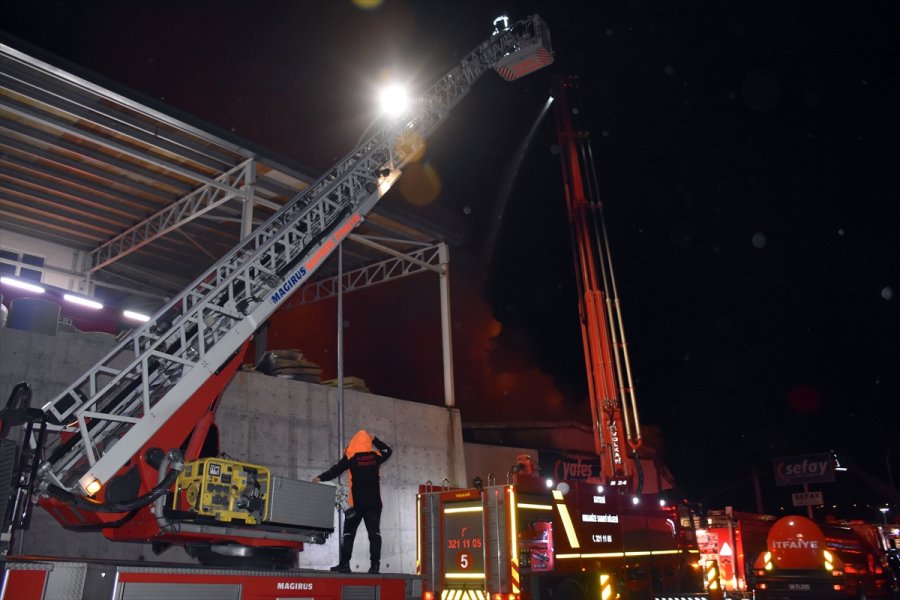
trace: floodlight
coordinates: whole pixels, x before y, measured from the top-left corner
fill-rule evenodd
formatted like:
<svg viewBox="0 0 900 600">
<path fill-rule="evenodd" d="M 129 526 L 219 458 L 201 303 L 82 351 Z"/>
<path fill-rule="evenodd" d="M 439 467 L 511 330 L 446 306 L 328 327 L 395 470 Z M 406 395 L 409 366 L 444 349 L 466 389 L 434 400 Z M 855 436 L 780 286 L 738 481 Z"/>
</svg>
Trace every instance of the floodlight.
<svg viewBox="0 0 900 600">
<path fill-rule="evenodd" d="M 390 117 L 397 117 L 404 113 L 409 106 L 409 99 L 407 89 L 399 84 L 391 84 L 380 91 L 379 102 L 382 113 Z"/>
<path fill-rule="evenodd" d="M 83 489 L 87 495 L 92 496 L 99 492 L 102 487 L 101 482 L 95 478 L 92 477 L 81 485 Z"/>
</svg>

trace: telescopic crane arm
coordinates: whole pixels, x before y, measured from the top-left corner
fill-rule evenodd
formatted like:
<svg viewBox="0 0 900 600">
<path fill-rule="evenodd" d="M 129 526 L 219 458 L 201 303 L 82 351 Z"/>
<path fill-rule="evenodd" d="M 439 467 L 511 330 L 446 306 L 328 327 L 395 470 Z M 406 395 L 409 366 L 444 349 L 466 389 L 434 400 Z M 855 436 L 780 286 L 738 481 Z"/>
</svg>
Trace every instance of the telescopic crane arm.
<svg viewBox="0 0 900 600">
<path fill-rule="evenodd" d="M 580 321 L 593 425 L 595 448 L 601 463 L 601 478 L 607 482 L 615 481 L 633 483 L 634 470 L 630 458 L 641 444 L 641 436 L 627 347 L 611 259 L 593 165 L 589 134 L 575 129 L 567 90 L 573 87 L 571 80 L 560 80 L 554 90 L 554 98 L 557 103 L 557 128 L 575 268 Z"/>
</svg>

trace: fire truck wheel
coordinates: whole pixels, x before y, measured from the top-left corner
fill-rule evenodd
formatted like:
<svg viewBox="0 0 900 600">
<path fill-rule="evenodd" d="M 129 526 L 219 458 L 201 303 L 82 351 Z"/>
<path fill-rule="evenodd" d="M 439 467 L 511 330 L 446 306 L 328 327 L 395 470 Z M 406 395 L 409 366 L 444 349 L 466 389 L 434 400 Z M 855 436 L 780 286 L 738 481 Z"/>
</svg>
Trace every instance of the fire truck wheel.
<svg viewBox="0 0 900 600">
<path fill-rule="evenodd" d="M 278 570 L 284 570 L 293 568 L 297 566 L 297 550 L 293 548 L 281 548 L 275 547 L 261 548 L 233 545 L 220 545 L 216 546 L 189 546 L 185 548 L 186 552 L 204 566 L 253 569 Z"/>
<path fill-rule="evenodd" d="M 584 588 L 580 583 L 574 580 L 566 580 L 558 587 L 553 595 L 553 600 L 586 600 L 587 596 L 586 590 Z"/>
</svg>

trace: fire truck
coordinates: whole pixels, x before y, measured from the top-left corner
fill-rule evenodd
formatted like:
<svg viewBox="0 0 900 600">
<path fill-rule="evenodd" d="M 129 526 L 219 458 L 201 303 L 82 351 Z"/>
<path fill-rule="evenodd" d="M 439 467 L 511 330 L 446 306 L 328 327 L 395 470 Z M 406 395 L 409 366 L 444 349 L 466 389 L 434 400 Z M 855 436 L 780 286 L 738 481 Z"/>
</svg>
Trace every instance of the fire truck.
<svg viewBox="0 0 900 600">
<path fill-rule="evenodd" d="M 540 478 L 528 456 L 513 466 L 513 480 L 503 485 L 484 485 L 479 479 L 471 489 L 421 488 L 418 497 L 418 570 L 422 574 L 425 598 L 432 600 L 540 600 L 724 598 L 716 561 L 701 562 L 696 536 L 700 518 L 687 503 L 668 504 L 662 496 L 642 493 L 643 479 L 637 454 L 641 436 L 626 342 L 588 134 L 576 128 L 571 117 L 578 112 L 568 99 L 577 83 L 563 78 L 556 85 L 552 95 L 557 105 L 557 127 L 578 294 L 578 303 L 596 453 L 600 464 L 599 476 L 579 480 L 555 482 Z"/>
<path fill-rule="evenodd" d="M 460 489 L 422 487 L 418 499 L 419 567 L 426 599 L 507 600 L 568 600 L 607 599 L 649 600 L 653 598 L 694 599 L 714 597 L 703 590 L 707 572 L 701 563 L 695 536 L 697 516 L 687 504 L 669 505 L 659 495 L 632 495 L 623 488 L 580 480 L 550 484 L 540 477 L 528 476 L 509 484 Z"/>
<path fill-rule="evenodd" d="M 423 151 L 425 141 L 483 74 L 492 69 L 506 80 L 514 80 L 553 62 L 549 31 L 538 15 L 510 24 L 506 18 L 496 20 L 491 36 L 432 86 L 413 107 L 357 147 L 273 215 L 143 325 L 125 337 L 107 356 L 41 409 L 30 407 L 31 389 L 23 383 L 14 390 L 2 415 L 4 434 L 21 429 L 20 444 L 10 436 L 0 444 L 5 516 L 2 537 L 5 555 L 15 531 L 27 526 L 33 500 L 68 529 L 99 530 L 112 541 L 150 543 L 159 550 L 171 545 L 181 546 L 205 565 L 261 565 L 290 568 L 305 543 L 320 544 L 333 532 L 334 488 L 277 476 L 264 466 L 226 459 L 215 448 L 214 418 L 221 395 L 242 363 L 253 333 L 313 274 L 395 183 L 406 165 Z M 194 596 L 224 598 L 283 598 L 410 597 L 414 577 L 403 578 L 398 585 L 377 577 L 367 582 L 285 573 L 258 578 L 229 571 L 130 568 L 123 565 L 85 565 L 78 577 L 84 597 L 155 598 L 189 583 Z M 47 561 L 17 563 L 7 559 L 2 599 L 43 598 L 59 584 L 52 577 L 68 571 L 60 563 L 47 570 Z M 86 589 L 89 572 L 99 572 L 101 582 L 115 582 L 110 596 Z"/>
<path fill-rule="evenodd" d="M 753 566 L 755 578 L 754 589 L 756 598 L 761 600 L 840 599 L 900 598 L 900 575 L 883 527 L 861 522 L 816 521 L 800 516 L 788 516 L 780 519 L 772 526 L 767 538 L 767 547 L 756 559 Z"/>
<path fill-rule="evenodd" d="M 697 531 L 698 544 L 702 561 L 713 561 L 717 563 L 723 591 L 745 595 L 752 594 L 753 563 L 757 556 L 765 550 L 767 537 L 770 529 L 776 520 L 775 516 L 735 511 L 730 506 L 724 509 L 707 511 L 703 527 Z"/>
</svg>

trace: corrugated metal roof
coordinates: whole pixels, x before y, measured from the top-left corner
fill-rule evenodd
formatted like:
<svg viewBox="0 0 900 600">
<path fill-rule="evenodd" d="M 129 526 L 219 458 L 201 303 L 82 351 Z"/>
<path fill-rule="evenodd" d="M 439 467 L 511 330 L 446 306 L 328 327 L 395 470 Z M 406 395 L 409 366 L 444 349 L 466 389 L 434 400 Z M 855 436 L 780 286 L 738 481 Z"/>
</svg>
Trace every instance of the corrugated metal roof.
<svg viewBox="0 0 900 600">
<path fill-rule="evenodd" d="M 96 260 L 85 263 L 84 270 L 104 264 L 92 273 L 92 280 L 141 291 L 167 294 L 177 292 L 227 252 L 240 240 L 243 201 L 234 192 L 229 174 L 249 165 L 256 171 L 252 186 L 254 223 L 260 223 L 315 180 L 315 174 L 233 136 L 224 135 L 163 107 L 151 107 L 152 101 L 113 91 L 70 65 L 51 57 L 36 58 L 6 44 L 0 44 L 0 228 L 78 249 Z M 367 219 L 365 233 L 425 242 L 448 237 L 434 226 L 385 202 Z M 370 250 L 351 248 L 345 253 L 345 269 L 374 260 Z M 96 261 L 100 249 L 115 260 Z"/>
</svg>

